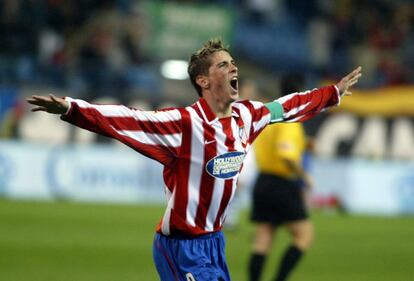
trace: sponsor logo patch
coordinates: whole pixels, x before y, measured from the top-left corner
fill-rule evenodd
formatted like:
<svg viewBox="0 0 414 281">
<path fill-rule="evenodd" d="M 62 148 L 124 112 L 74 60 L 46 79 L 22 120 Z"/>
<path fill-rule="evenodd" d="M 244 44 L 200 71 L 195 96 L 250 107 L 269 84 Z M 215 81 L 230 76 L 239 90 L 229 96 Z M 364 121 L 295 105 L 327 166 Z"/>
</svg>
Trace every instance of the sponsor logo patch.
<svg viewBox="0 0 414 281">
<path fill-rule="evenodd" d="M 234 152 L 229 152 L 215 157 L 208 161 L 206 165 L 206 169 L 208 173 L 212 176 L 216 178 L 223 179 L 229 179 L 235 177 L 239 172 L 243 162 L 245 156 L 245 152 L 236 151 L 232 151 Z"/>
</svg>

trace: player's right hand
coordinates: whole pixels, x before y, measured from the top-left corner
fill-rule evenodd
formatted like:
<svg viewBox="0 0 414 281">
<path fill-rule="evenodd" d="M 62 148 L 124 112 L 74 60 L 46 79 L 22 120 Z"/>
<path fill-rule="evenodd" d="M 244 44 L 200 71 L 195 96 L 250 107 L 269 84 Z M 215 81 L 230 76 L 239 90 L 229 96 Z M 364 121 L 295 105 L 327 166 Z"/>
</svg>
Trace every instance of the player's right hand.
<svg viewBox="0 0 414 281">
<path fill-rule="evenodd" d="M 69 106 L 68 102 L 63 99 L 64 98 L 59 98 L 55 96 L 52 94 L 48 95 L 50 96 L 41 96 L 35 95 L 31 96 L 31 98 L 26 99 L 27 102 L 36 106 L 30 111 L 34 112 L 39 111 L 43 111 L 54 114 L 65 114 L 68 110 Z"/>
</svg>

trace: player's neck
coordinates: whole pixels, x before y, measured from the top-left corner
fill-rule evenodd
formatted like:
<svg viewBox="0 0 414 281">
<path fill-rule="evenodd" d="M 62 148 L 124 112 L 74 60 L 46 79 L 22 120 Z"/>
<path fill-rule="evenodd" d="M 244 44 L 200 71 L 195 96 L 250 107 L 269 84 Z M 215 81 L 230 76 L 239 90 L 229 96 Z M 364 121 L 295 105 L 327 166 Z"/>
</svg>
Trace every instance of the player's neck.
<svg viewBox="0 0 414 281">
<path fill-rule="evenodd" d="M 202 98 L 204 98 L 211 109 L 215 114 L 218 118 L 228 117 L 231 116 L 232 111 L 232 107 L 231 106 L 232 102 L 224 102 L 220 100 L 215 99 L 215 98 L 210 96 L 206 96 Z"/>
</svg>

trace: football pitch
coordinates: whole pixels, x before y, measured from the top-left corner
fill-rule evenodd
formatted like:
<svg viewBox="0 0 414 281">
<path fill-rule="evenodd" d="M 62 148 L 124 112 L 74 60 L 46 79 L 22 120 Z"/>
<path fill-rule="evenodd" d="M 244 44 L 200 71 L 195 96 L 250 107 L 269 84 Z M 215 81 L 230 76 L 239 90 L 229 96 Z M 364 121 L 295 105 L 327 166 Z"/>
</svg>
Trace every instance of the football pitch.
<svg viewBox="0 0 414 281">
<path fill-rule="evenodd" d="M 161 206 L 144 206 L 92 204 L 80 204 L 61 202 L 48 203 L 2 200 L 0 202 L 0 280 L 9 281 L 142 281 L 159 280 L 152 262 L 152 241 L 155 227 L 164 211 Z M 290 280 L 298 281 L 414 281 L 414 217 L 386 218 L 350 216 L 333 213 L 314 212 L 312 216 L 315 223 L 316 239 L 312 249 L 305 257 Z M 247 221 L 247 213 L 243 213 L 241 226 L 236 231 L 226 232 L 228 263 L 233 281 L 246 281 L 246 268 L 253 228 Z M 282 231 L 267 262 L 264 280 L 270 280 L 282 250 L 288 244 L 287 235 Z"/>
</svg>

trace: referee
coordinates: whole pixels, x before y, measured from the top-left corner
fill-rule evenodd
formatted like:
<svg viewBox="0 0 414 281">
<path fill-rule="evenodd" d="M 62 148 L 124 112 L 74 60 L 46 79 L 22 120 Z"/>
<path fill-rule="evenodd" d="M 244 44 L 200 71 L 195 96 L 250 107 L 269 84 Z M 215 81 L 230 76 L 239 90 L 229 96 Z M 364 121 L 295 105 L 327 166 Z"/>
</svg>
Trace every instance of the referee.
<svg viewBox="0 0 414 281">
<path fill-rule="evenodd" d="M 257 139 L 254 146 L 259 174 L 253 190 L 253 194 L 251 220 L 255 223 L 255 235 L 249 265 L 249 281 L 260 280 L 263 267 L 267 255 L 272 246 L 273 238 L 279 227 L 283 225 L 287 228 L 292 239 L 291 245 L 286 249 L 278 267 L 274 280 L 279 281 L 286 280 L 290 272 L 295 268 L 305 251 L 309 248 L 314 236 L 313 226 L 308 217 L 305 200 L 305 191 L 311 187 L 311 182 L 302 165 L 302 158 L 306 145 L 306 141 L 302 123 L 286 123 L 266 127 Z M 281 84 L 282 93 L 297 92 L 303 87 L 303 77 L 299 75 L 290 75 L 283 78 Z"/>
</svg>

